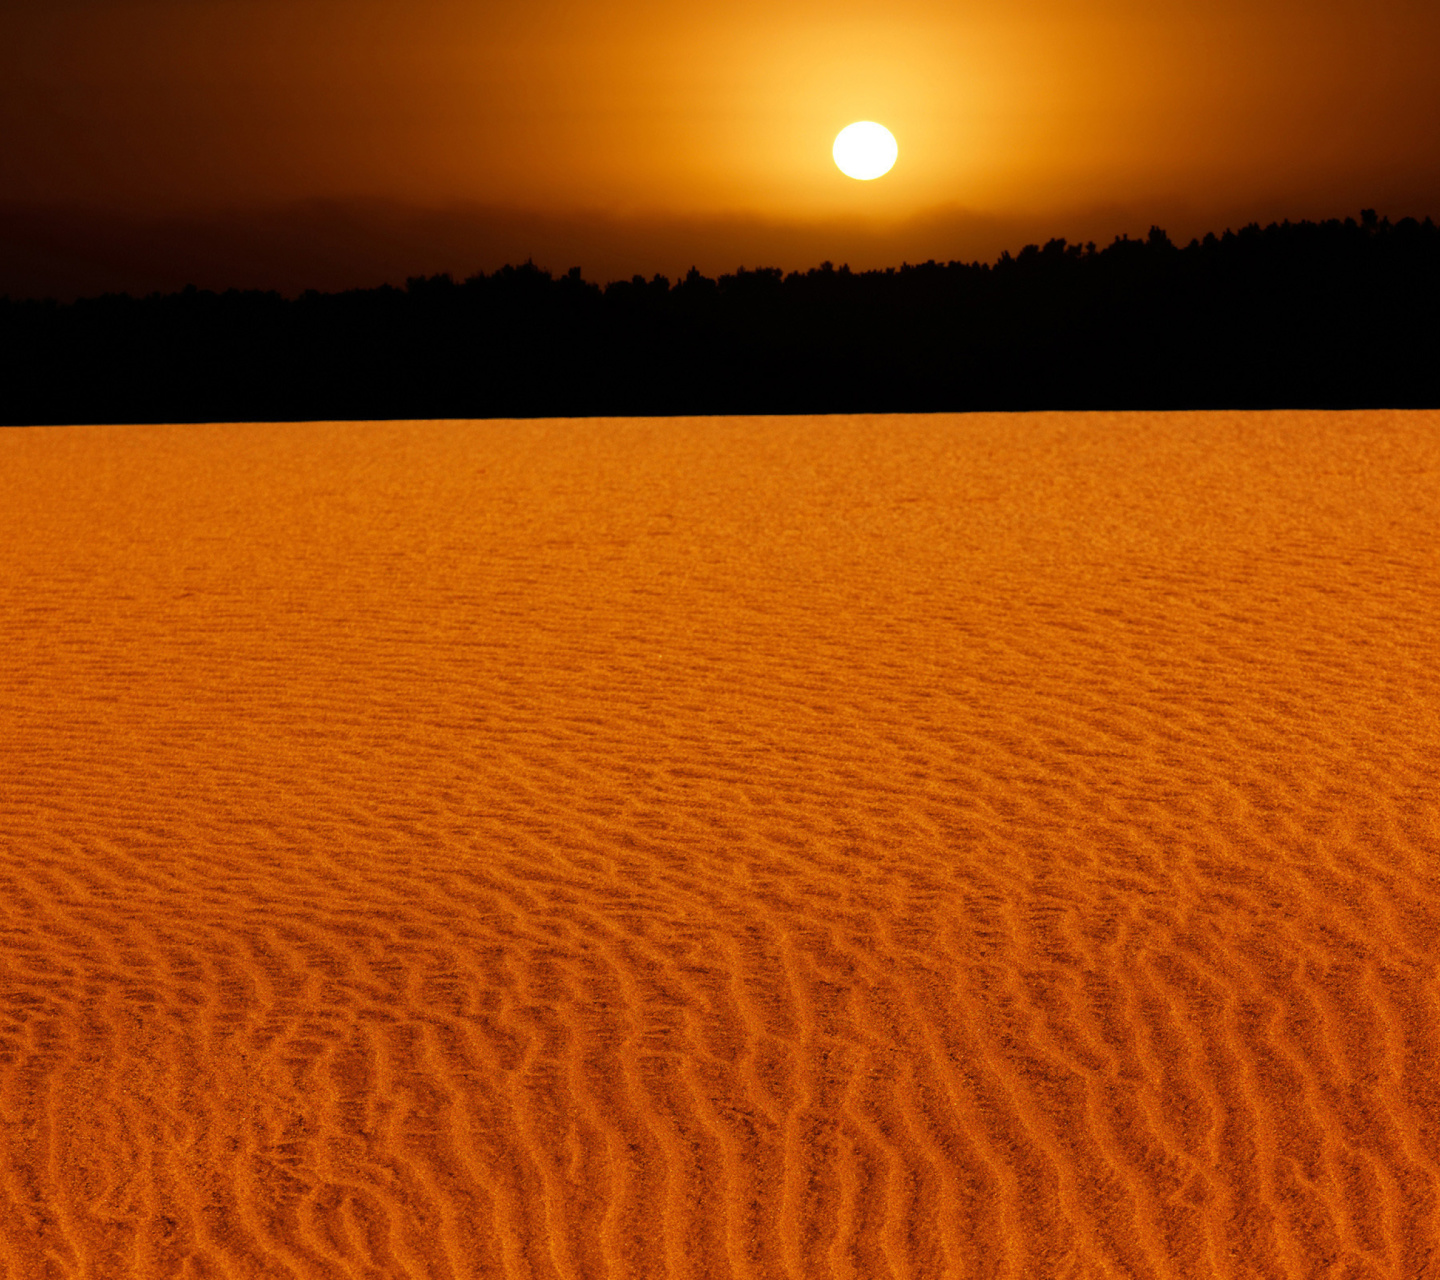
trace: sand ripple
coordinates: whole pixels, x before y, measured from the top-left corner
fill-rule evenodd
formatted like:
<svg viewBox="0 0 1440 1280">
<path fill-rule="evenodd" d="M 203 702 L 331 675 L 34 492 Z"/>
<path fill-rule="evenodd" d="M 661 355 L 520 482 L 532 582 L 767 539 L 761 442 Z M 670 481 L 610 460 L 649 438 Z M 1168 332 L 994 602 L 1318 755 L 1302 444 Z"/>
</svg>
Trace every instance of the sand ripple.
<svg viewBox="0 0 1440 1280">
<path fill-rule="evenodd" d="M 1440 1272 L 1440 414 L 1304 413 L 81 428 L 0 432 L 0 1276 L 679 1280 L 1174 1277 L 1420 1280 Z"/>
</svg>

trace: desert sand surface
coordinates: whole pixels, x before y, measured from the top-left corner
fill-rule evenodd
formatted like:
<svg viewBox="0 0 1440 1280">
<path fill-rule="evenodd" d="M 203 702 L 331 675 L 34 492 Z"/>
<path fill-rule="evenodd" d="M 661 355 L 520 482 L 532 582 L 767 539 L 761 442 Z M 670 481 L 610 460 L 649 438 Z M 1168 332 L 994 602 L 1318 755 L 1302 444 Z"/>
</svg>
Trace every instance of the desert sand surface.
<svg viewBox="0 0 1440 1280">
<path fill-rule="evenodd" d="M 1059 1278 L 1424 1280 L 1440 1269 L 1440 413 L 973 416 L 89 427 L 0 431 L 0 1277 L 582 1280 L 1046 1280 Z"/>
</svg>

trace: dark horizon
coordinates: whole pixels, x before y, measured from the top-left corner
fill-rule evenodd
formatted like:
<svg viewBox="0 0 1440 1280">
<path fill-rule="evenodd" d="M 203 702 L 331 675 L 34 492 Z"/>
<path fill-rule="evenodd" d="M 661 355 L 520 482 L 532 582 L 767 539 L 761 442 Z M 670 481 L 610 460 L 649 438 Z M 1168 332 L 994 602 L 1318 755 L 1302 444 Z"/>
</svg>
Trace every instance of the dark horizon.
<svg viewBox="0 0 1440 1280">
<path fill-rule="evenodd" d="M 1255 223 L 1327 221 L 1361 207 L 1319 194 L 1303 201 L 1246 203 L 1209 218 L 1185 202 L 1098 205 L 1059 216 L 1036 214 L 989 215 L 948 207 L 884 224 L 845 218 L 806 222 L 739 216 L 565 215 L 474 205 L 427 209 L 386 201 L 313 200 L 285 206 L 168 214 L 121 213 L 82 206 L 0 204 L 0 298 L 68 301 L 117 293 L 145 296 L 185 289 L 276 291 L 286 297 L 402 284 L 407 278 L 448 274 L 461 279 L 528 261 L 559 275 L 578 265 L 586 279 L 604 284 L 638 275 L 682 275 L 692 267 L 713 278 L 741 267 L 765 266 L 800 272 L 827 260 L 862 271 L 925 261 L 997 262 L 1003 254 L 1059 238 L 1081 243 L 1144 236 L 1151 225 L 1166 227 L 1179 243 Z M 1423 199 L 1407 189 L 1365 202 L 1397 222 L 1408 216 L 1422 220 L 1440 208 L 1440 189 Z M 1279 206 L 1284 217 L 1264 213 Z"/>
<path fill-rule="evenodd" d="M 5 423 L 529 417 L 1051 409 L 1422 407 L 1440 405 L 1440 314 L 1440 230 L 1430 218 L 1391 221 L 1368 209 L 1353 219 L 1248 226 L 1177 246 L 1157 225 L 1142 240 L 1121 236 L 1104 248 L 1055 238 L 989 262 L 931 261 L 863 272 L 827 262 L 803 272 L 771 268 L 598 283 L 524 264 L 458 281 L 448 274 L 410 277 L 403 290 L 390 286 L 285 299 L 275 292 L 188 290 L 139 298 L 119 294 L 71 303 L 0 301 L 0 383 L 8 387 L 0 417 Z"/>
</svg>

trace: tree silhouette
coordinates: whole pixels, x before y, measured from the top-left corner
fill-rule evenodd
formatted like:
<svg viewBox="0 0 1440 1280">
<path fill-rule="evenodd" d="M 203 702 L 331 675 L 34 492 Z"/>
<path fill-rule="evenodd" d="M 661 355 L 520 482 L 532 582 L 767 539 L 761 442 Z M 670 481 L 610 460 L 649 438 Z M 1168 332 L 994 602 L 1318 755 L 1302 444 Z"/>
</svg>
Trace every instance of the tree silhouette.
<svg viewBox="0 0 1440 1280">
<path fill-rule="evenodd" d="M 761 267 L 709 279 L 693 268 L 676 284 L 659 275 L 599 285 L 584 280 L 578 267 L 557 278 L 529 262 L 458 282 L 447 275 L 409 278 L 407 285 L 285 299 L 274 293 L 185 291 L 141 298 L 113 295 L 70 303 L 0 300 L 0 419 L 7 423 L 1021 409 L 1440 405 L 1440 233 L 1430 219 L 1391 222 L 1366 209 L 1358 220 L 1251 225 L 1177 246 L 1156 226 L 1142 239 L 1118 238 L 1105 249 L 1053 239 L 988 264 L 934 261 L 860 273 L 828 262 L 803 273 Z"/>
</svg>

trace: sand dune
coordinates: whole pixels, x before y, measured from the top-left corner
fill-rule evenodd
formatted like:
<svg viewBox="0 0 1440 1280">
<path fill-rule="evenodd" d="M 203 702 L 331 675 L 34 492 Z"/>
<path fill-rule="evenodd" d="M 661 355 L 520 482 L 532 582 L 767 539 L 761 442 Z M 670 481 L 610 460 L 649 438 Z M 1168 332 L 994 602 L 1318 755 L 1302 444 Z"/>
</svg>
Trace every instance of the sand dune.
<svg viewBox="0 0 1440 1280">
<path fill-rule="evenodd" d="M 72 428 L 0 432 L 0 1276 L 626 1279 L 1440 1278 L 1440 413 L 1276 413 Z"/>
</svg>

